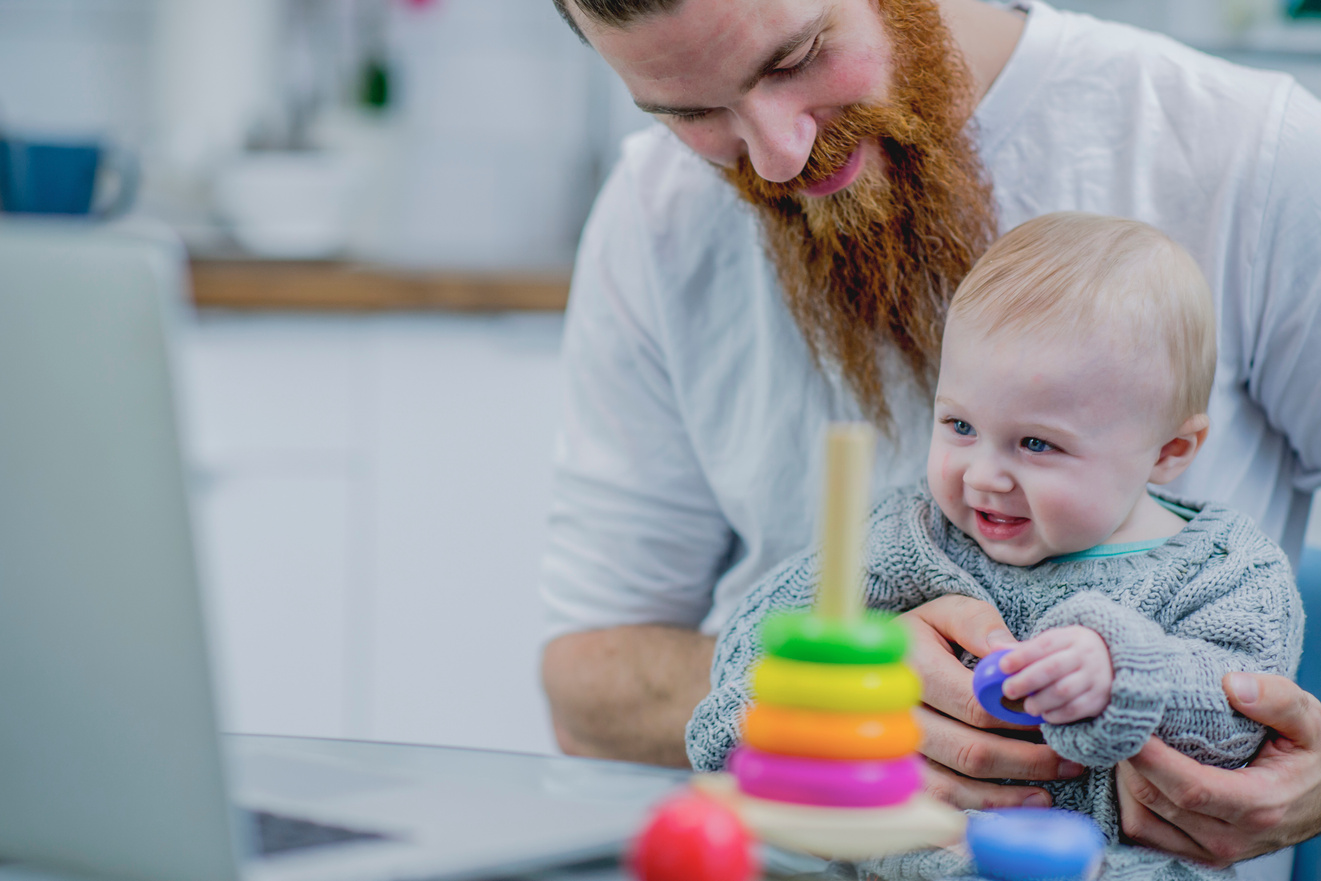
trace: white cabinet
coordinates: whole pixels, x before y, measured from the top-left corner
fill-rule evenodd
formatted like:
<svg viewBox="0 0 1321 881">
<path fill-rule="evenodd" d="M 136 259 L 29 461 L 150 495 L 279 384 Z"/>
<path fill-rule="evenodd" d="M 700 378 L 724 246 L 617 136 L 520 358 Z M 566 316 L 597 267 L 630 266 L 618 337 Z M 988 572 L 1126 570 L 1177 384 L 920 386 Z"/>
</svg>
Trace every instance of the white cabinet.
<svg viewBox="0 0 1321 881">
<path fill-rule="evenodd" d="M 347 673 L 352 639 L 350 608 L 354 595 L 352 558 L 357 552 L 350 535 L 354 488 L 342 475 L 246 473 L 240 468 L 208 482 L 198 495 L 198 533 L 203 543 L 203 560 L 222 679 L 222 726 L 232 731 L 343 737 L 349 731 Z"/>
<path fill-rule="evenodd" d="M 236 315 L 204 315 L 188 328 L 182 349 L 182 398 L 194 480 L 200 550 L 210 595 L 226 701 L 226 724 L 231 730 L 439 743 L 548 752 L 554 745 L 537 679 L 541 620 L 536 583 L 549 499 L 550 457 L 561 398 L 558 350 L 562 319 L 558 315 L 329 317 Z"/>
</svg>

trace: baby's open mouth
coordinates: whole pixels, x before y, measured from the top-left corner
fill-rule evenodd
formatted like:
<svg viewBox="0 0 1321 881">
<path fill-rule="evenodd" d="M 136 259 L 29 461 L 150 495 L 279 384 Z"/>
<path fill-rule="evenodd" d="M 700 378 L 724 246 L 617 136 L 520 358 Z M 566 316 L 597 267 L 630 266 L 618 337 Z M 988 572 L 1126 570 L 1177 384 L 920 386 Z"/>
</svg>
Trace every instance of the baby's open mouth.
<svg viewBox="0 0 1321 881">
<path fill-rule="evenodd" d="M 1007 516 L 988 511 L 977 510 L 977 513 L 980 518 L 989 523 L 999 525 L 1017 525 L 1015 524 L 1026 522 L 1028 518 Z"/>
</svg>

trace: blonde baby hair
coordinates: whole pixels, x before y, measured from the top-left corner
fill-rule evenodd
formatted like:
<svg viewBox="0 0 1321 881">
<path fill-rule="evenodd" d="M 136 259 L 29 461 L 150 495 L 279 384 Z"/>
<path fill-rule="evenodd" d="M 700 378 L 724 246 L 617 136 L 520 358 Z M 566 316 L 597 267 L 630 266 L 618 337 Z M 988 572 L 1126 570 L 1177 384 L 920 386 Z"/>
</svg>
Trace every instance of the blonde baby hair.
<svg viewBox="0 0 1321 881">
<path fill-rule="evenodd" d="M 1131 344 L 1133 357 L 1146 359 L 1157 369 L 1162 350 L 1173 388 L 1172 405 L 1178 422 L 1206 412 L 1215 373 L 1216 351 L 1214 301 L 1203 274 L 1187 251 L 1159 230 L 1139 221 L 1079 212 L 1057 212 L 1026 221 L 996 241 L 976 263 L 956 291 L 949 308 L 949 318 L 960 315 L 977 321 L 988 334 L 1007 329 L 1045 333 L 1111 333 Z"/>
</svg>

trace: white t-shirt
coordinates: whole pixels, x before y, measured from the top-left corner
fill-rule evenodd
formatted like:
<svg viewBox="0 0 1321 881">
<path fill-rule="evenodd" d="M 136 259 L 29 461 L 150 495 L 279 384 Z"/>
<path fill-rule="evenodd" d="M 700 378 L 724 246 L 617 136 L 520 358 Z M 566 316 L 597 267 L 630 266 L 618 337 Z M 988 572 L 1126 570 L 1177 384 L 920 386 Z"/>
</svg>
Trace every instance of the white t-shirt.
<svg viewBox="0 0 1321 881">
<path fill-rule="evenodd" d="M 557 471 L 542 589 L 549 613 L 548 636 L 621 624 L 664 622 L 717 631 L 739 598 L 776 563 L 813 542 L 817 510 L 821 440 L 826 422 L 860 415 L 839 376 L 814 366 L 763 250 L 754 214 L 706 163 L 659 126 L 632 137 L 598 200 L 579 250 L 563 349 L 568 378 L 566 425 L 557 451 Z M 1164 230 L 1194 254 L 1217 297 L 1220 347 L 1208 442 L 1188 472 L 1171 488 L 1180 495 L 1224 502 L 1250 515 L 1297 559 L 1312 491 L 1321 481 L 1321 170 L 1321 104 L 1287 76 L 1236 67 L 1154 34 L 1033 3 L 1018 47 L 975 113 L 982 155 L 994 181 L 1002 232 L 1043 213 L 1071 209 L 1138 218 Z M 929 403 L 909 384 L 893 407 L 895 428 L 878 446 L 875 490 L 913 482 L 923 474 L 931 427 Z"/>
</svg>

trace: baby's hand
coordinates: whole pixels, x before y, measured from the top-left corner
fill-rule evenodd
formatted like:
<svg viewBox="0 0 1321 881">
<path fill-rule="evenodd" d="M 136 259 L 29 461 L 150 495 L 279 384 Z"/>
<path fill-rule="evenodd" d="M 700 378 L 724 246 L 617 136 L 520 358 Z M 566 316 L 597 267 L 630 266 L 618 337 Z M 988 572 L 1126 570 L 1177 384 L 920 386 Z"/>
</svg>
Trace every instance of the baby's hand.
<svg viewBox="0 0 1321 881">
<path fill-rule="evenodd" d="M 1001 670 L 1012 675 L 1003 683 L 1003 695 L 1010 700 L 1025 698 L 1024 712 L 1043 717 L 1050 724 L 1064 724 L 1099 715 L 1109 703 L 1113 678 L 1113 671 L 1108 646 L 1098 633 L 1086 627 L 1072 625 L 1049 630 L 1021 644 L 999 660 Z"/>
</svg>

